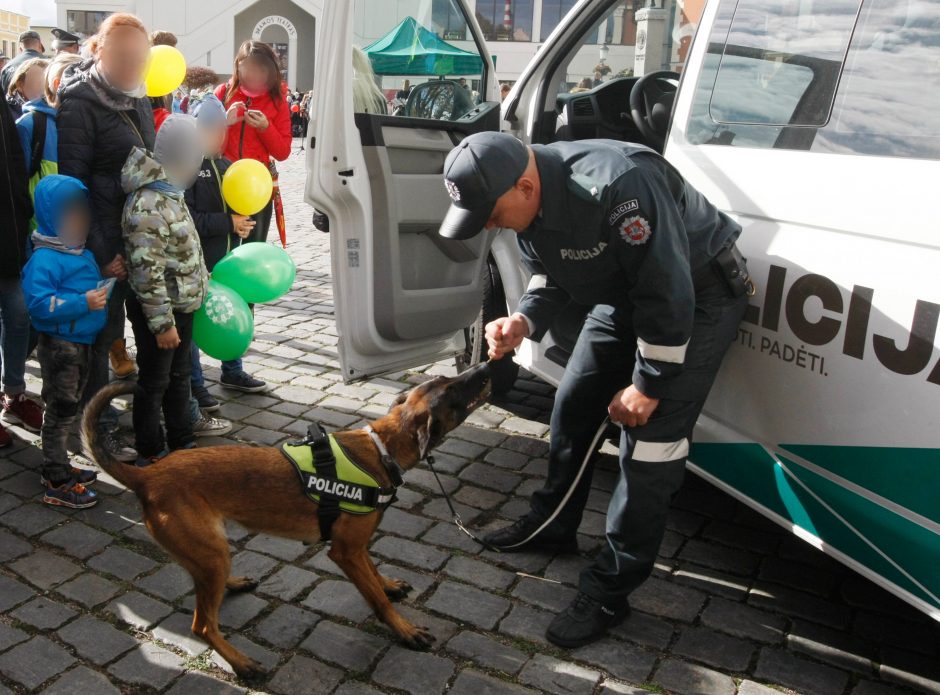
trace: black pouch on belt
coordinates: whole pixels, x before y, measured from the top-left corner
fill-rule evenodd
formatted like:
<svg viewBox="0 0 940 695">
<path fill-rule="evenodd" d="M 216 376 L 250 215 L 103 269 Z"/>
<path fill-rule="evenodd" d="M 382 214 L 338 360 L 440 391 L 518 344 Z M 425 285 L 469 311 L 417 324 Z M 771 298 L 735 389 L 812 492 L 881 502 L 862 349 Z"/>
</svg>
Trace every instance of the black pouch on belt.
<svg viewBox="0 0 940 695">
<path fill-rule="evenodd" d="M 732 244 L 724 248 L 716 255 L 712 261 L 713 266 L 727 287 L 732 296 L 739 297 L 745 294 L 753 294 L 752 285 L 746 263 L 746 259 L 742 255 L 736 244 Z"/>
</svg>

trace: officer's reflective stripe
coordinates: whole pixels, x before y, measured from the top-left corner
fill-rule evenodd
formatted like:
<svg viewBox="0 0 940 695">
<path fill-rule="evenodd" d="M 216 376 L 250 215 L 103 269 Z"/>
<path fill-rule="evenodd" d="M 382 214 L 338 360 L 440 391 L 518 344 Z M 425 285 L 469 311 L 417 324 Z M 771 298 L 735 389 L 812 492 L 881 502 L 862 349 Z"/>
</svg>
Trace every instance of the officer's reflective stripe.
<svg viewBox="0 0 940 695">
<path fill-rule="evenodd" d="M 644 359 L 680 364 L 684 363 L 686 353 L 689 341 L 679 346 L 667 346 L 650 344 L 643 340 L 638 338 L 637 343 L 640 354 Z"/>
<path fill-rule="evenodd" d="M 531 291 L 541 289 L 547 286 L 547 275 L 543 274 L 536 274 L 531 277 L 527 287 L 527 291 Z"/>
<path fill-rule="evenodd" d="M 680 440 L 672 442 L 655 442 L 637 441 L 635 445 L 631 458 L 636 461 L 651 462 L 664 462 L 673 461 L 686 458 L 689 452 L 689 442 L 686 437 Z"/>
</svg>

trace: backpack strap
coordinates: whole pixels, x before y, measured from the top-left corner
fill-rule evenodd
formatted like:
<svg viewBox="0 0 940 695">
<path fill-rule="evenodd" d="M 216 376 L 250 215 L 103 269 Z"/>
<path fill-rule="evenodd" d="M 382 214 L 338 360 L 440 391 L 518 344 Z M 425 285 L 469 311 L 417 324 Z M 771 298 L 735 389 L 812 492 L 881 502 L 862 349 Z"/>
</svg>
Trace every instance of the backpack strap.
<svg viewBox="0 0 940 695">
<path fill-rule="evenodd" d="M 47 122 L 48 115 L 42 112 L 34 111 L 32 121 L 32 134 L 30 156 L 30 170 L 27 178 L 30 179 L 40 172 L 46 138 Z"/>
</svg>

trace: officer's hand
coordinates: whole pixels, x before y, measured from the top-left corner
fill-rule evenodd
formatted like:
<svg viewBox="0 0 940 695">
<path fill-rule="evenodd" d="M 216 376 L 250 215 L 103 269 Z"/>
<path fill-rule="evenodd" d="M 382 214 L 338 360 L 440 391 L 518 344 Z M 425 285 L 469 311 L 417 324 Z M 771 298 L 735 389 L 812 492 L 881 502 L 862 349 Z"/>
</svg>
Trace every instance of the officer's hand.
<svg viewBox="0 0 940 695">
<path fill-rule="evenodd" d="M 616 393 L 608 407 L 608 412 L 612 422 L 630 427 L 634 427 L 646 425 L 649 419 L 658 406 L 660 399 L 650 398 L 641 393 L 635 386 L 632 385 Z"/>
<path fill-rule="evenodd" d="M 488 346 L 488 355 L 490 359 L 500 359 L 517 348 L 528 335 L 529 331 L 528 323 L 521 314 L 516 313 L 509 317 L 502 317 L 487 324 L 485 328 L 485 335 Z"/>
</svg>

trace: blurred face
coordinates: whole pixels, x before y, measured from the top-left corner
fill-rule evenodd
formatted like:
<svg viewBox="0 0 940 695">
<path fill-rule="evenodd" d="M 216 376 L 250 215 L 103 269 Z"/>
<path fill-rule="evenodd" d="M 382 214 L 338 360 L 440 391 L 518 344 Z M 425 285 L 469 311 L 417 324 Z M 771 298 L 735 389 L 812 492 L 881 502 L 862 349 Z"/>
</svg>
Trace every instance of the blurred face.
<svg viewBox="0 0 940 695">
<path fill-rule="evenodd" d="M 149 38 L 135 27 L 119 26 L 112 30 L 98 48 L 95 57 L 101 71 L 109 83 L 118 90 L 132 91 L 138 88 L 143 82 L 148 64 L 150 52 Z"/>
<path fill-rule="evenodd" d="M 223 150 L 227 132 L 224 122 L 220 127 L 216 126 L 211 127 L 201 128 L 201 134 L 204 150 L 204 154 L 209 157 L 219 156 Z"/>
<path fill-rule="evenodd" d="M 44 92 L 44 69 L 37 67 L 33 67 L 28 70 L 22 82 L 19 90 L 25 99 L 29 101 L 42 97 Z"/>
<path fill-rule="evenodd" d="M 193 185 L 201 168 L 202 160 L 201 152 L 199 158 L 193 157 L 188 161 L 177 162 L 169 166 L 164 166 L 168 181 L 174 186 L 179 189 L 186 189 Z"/>
<path fill-rule="evenodd" d="M 246 91 L 255 92 L 264 92 L 270 89 L 272 81 L 270 71 L 266 63 L 251 57 L 240 62 L 238 69 L 239 81 L 241 85 Z"/>
<path fill-rule="evenodd" d="M 59 221 L 58 236 L 66 247 L 75 248 L 84 245 L 87 239 L 91 219 L 88 204 L 84 202 L 73 202 L 60 214 Z"/>
</svg>

